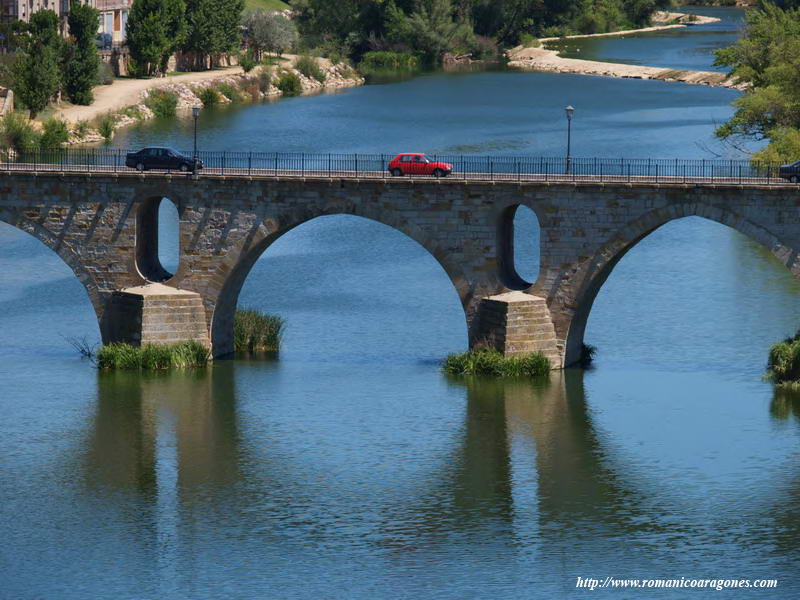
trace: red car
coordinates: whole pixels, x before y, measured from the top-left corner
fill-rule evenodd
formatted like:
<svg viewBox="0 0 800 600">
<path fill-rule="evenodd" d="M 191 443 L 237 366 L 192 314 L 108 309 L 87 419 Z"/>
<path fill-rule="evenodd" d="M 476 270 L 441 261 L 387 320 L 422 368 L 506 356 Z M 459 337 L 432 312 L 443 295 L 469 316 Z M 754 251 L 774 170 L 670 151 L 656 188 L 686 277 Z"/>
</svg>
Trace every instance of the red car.
<svg viewBox="0 0 800 600">
<path fill-rule="evenodd" d="M 426 157 L 424 153 L 404 153 L 396 156 L 388 165 L 388 170 L 392 176 L 413 175 L 432 175 L 435 177 L 445 177 L 451 173 L 453 169 L 452 164 L 444 162 L 432 161 Z"/>
</svg>

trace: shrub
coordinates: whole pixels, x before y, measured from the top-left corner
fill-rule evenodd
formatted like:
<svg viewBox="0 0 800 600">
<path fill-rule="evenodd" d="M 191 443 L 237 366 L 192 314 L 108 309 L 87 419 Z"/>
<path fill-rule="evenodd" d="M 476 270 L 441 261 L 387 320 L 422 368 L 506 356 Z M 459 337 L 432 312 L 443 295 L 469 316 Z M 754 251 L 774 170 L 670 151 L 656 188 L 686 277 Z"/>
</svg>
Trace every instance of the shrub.
<svg viewBox="0 0 800 600">
<path fill-rule="evenodd" d="M 235 314 L 234 321 L 234 347 L 236 351 L 275 351 L 279 350 L 285 322 L 280 316 L 270 315 L 254 309 L 238 309 Z"/>
<path fill-rule="evenodd" d="M 242 80 L 239 85 L 239 89 L 240 93 L 244 95 L 249 97 L 251 101 L 256 102 L 261 98 L 261 94 L 258 83 L 252 80 Z"/>
<path fill-rule="evenodd" d="M 172 368 L 194 368 L 205 367 L 210 360 L 210 353 L 206 347 L 195 341 L 188 341 L 175 344 L 147 344 L 141 347 L 137 347 L 124 343 L 112 343 L 101 347 L 96 354 L 97 365 L 100 369 L 109 370 L 162 370 Z"/>
<path fill-rule="evenodd" d="M 81 138 L 85 137 L 90 131 L 90 126 L 88 120 L 79 120 L 75 125 L 74 131 L 77 136 Z"/>
<path fill-rule="evenodd" d="M 258 63 L 258 62 L 250 51 L 247 51 L 239 56 L 239 64 L 242 68 L 245 73 L 249 73 Z"/>
<path fill-rule="evenodd" d="M 216 105 L 219 101 L 220 98 L 219 93 L 215 88 L 211 87 L 203 87 L 196 92 L 196 94 L 200 100 L 204 107 L 210 107 Z"/>
<path fill-rule="evenodd" d="M 453 375 L 483 375 L 499 377 L 531 377 L 549 374 L 550 369 L 549 361 L 542 353 L 535 353 L 514 357 L 507 357 L 493 348 L 477 347 L 466 352 L 447 356 L 442 365 L 443 371 Z"/>
<path fill-rule="evenodd" d="M 580 358 L 578 362 L 580 366 L 584 368 L 588 368 L 593 362 L 597 352 L 597 350 L 595 346 L 588 344 L 582 343 L 581 350 Z"/>
<path fill-rule="evenodd" d="M 115 118 L 111 113 L 107 113 L 99 116 L 96 120 L 96 126 L 98 131 L 103 138 L 108 141 L 113 137 L 115 126 Z"/>
<path fill-rule="evenodd" d="M 257 81 L 258 87 L 260 92 L 264 93 L 268 93 L 271 86 L 272 78 L 272 69 L 266 66 L 262 66 L 260 70 Z"/>
<path fill-rule="evenodd" d="M 419 57 L 415 54 L 408 52 L 380 51 L 372 51 L 364 54 L 358 67 L 361 72 L 367 72 L 393 70 L 411 70 L 419 68 L 421 64 Z"/>
<path fill-rule="evenodd" d="M 232 84 L 221 82 L 217 84 L 216 88 L 218 92 L 227 98 L 232 102 L 240 102 L 241 98 L 237 90 Z"/>
<path fill-rule="evenodd" d="M 519 41 L 521 45 L 527 48 L 536 48 L 542 45 L 536 37 L 529 33 L 524 33 L 520 35 Z"/>
<path fill-rule="evenodd" d="M 17 150 L 32 148 L 38 145 L 40 134 L 22 114 L 17 112 L 11 112 L 4 117 L 2 121 L 2 134 L 3 146 Z"/>
<path fill-rule="evenodd" d="M 125 108 L 122 113 L 127 116 L 134 119 L 140 119 L 142 116 L 141 111 L 138 105 L 132 105 Z"/>
<path fill-rule="evenodd" d="M 298 58 L 295 65 L 296 70 L 305 76 L 316 80 L 323 84 L 326 80 L 326 76 L 324 72 L 321 68 L 318 62 L 314 57 L 307 55 L 303 55 Z"/>
<path fill-rule="evenodd" d="M 766 378 L 778 384 L 795 384 L 800 383 L 800 330 L 795 335 L 773 345 L 769 352 Z"/>
<path fill-rule="evenodd" d="M 96 84 L 99 85 L 109 85 L 113 84 L 114 80 L 114 73 L 112 67 L 107 63 L 103 61 L 100 61 L 99 66 L 97 73 Z"/>
<path fill-rule="evenodd" d="M 280 89 L 284 96 L 296 96 L 302 94 L 302 84 L 300 79 L 295 73 L 288 71 L 283 71 L 280 75 L 277 84 L 278 89 Z"/>
<path fill-rule="evenodd" d="M 52 149 L 59 148 L 68 142 L 69 138 L 69 130 L 65 121 L 55 118 L 51 118 L 43 123 L 43 132 L 39 140 L 41 149 Z"/>
<path fill-rule="evenodd" d="M 149 94 L 145 100 L 145 105 L 152 110 L 155 115 L 159 117 L 175 117 L 178 99 L 177 93 L 171 91 L 160 89 L 153 89 Z"/>
</svg>

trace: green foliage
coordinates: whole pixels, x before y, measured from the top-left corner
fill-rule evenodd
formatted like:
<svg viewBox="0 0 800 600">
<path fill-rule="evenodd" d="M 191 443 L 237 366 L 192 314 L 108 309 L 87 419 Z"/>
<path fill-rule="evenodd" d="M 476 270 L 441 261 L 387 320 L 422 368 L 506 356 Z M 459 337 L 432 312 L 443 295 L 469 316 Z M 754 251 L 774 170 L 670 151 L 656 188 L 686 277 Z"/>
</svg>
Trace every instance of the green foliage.
<svg viewBox="0 0 800 600">
<path fill-rule="evenodd" d="M 267 93 L 271 87 L 272 77 L 272 69 L 267 66 L 262 66 L 258 75 L 257 82 L 259 90 L 263 93 Z"/>
<path fill-rule="evenodd" d="M 280 14 L 261 9 L 247 12 L 243 15 L 242 23 L 247 31 L 247 44 L 255 59 L 261 59 L 262 53 L 271 52 L 282 54 L 289 51 L 297 44 L 299 37 L 296 25 L 290 20 Z"/>
<path fill-rule="evenodd" d="M 410 52 L 378 51 L 372 51 L 364 54 L 361 61 L 358 66 L 359 70 L 364 73 L 369 73 L 390 70 L 414 70 L 420 68 L 420 60 L 418 56 Z"/>
<path fill-rule="evenodd" d="M 186 17 L 188 28 L 186 39 L 182 46 L 185 51 L 194 57 L 194 69 L 199 70 L 208 69 L 210 56 L 233 53 L 238 51 L 241 40 L 241 35 L 239 27 L 245 0 L 187 0 L 186 9 Z"/>
<path fill-rule="evenodd" d="M 249 73 L 258 64 L 258 60 L 254 56 L 252 51 L 249 50 L 245 52 L 240 54 L 239 59 L 239 64 L 242 68 L 245 73 Z"/>
<path fill-rule="evenodd" d="M 526 32 L 519 36 L 519 43 L 523 46 L 527 48 L 534 48 L 542 46 L 537 38 L 531 34 Z"/>
<path fill-rule="evenodd" d="M 800 129 L 792 128 L 776 128 L 768 133 L 771 140 L 769 144 L 763 149 L 752 156 L 751 161 L 754 163 L 762 163 L 775 165 L 784 164 L 796 160 L 800 155 Z"/>
<path fill-rule="evenodd" d="M 326 80 L 326 76 L 324 72 L 321 68 L 317 59 L 308 55 L 302 55 L 297 60 L 295 64 L 295 69 L 305 76 L 316 80 L 323 84 Z"/>
<path fill-rule="evenodd" d="M 103 61 L 100 61 L 96 79 L 95 82 L 96 85 L 109 85 L 113 84 L 114 80 L 114 72 L 111 66 L 107 63 Z"/>
<path fill-rule="evenodd" d="M 792 132 L 800 128 L 800 71 L 797 64 L 797 58 L 800 54 L 800 10 L 783 10 L 770 4 L 764 4 L 760 9 L 746 13 L 746 28 L 744 34 L 733 46 L 717 51 L 716 64 L 732 67 L 731 75 L 749 85 L 744 94 L 734 101 L 735 113 L 729 121 L 717 129 L 716 135 L 722 138 L 740 136 L 758 139 L 772 138 L 775 146 L 756 156 L 761 160 L 766 156 L 792 158 L 785 154 L 797 146 L 797 134 Z"/>
<path fill-rule="evenodd" d="M 495 349 L 483 347 L 476 347 L 466 352 L 447 356 L 443 363 L 442 368 L 444 372 L 454 375 L 482 375 L 498 377 L 534 377 L 548 374 L 550 370 L 550 364 L 548 359 L 540 353 L 533 353 L 517 357 L 506 357 Z"/>
<path fill-rule="evenodd" d="M 64 51 L 64 41 L 58 33 L 58 18 L 53 10 L 41 10 L 32 14 L 27 33 L 20 41 L 21 45 L 11 69 L 12 86 L 17 98 L 30 110 L 30 117 L 33 118 L 47 106 L 60 87 L 62 81 L 61 62 Z"/>
<path fill-rule="evenodd" d="M 90 126 L 87 120 L 79 120 L 75 125 L 74 131 L 77 136 L 81 138 L 85 137 L 90 132 Z"/>
<path fill-rule="evenodd" d="M 142 347 L 137 347 L 123 343 L 112 343 L 101 347 L 96 354 L 96 361 L 99 368 L 106 370 L 163 370 L 171 368 L 201 368 L 206 366 L 210 360 L 210 354 L 208 349 L 200 343 L 193 341 L 167 345 L 157 344 L 147 344 Z"/>
<path fill-rule="evenodd" d="M 195 91 L 195 93 L 200 100 L 204 107 L 210 107 L 219 103 L 220 97 L 219 92 L 214 87 L 210 86 L 201 88 Z"/>
<path fill-rule="evenodd" d="M 389 8 L 386 38 L 391 42 L 408 45 L 414 51 L 421 52 L 430 62 L 439 62 L 444 53 L 451 51 L 456 52 L 463 51 L 474 44 L 474 34 L 470 26 L 465 22 L 455 18 L 450 0 L 429 0 L 418 4 L 416 9 L 408 15 L 395 5 Z"/>
<path fill-rule="evenodd" d="M 174 92 L 161 89 L 152 89 L 143 103 L 151 109 L 156 116 L 164 118 L 169 117 L 174 117 L 176 113 L 178 99 L 178 95 Z"/>
<path fill-rule="evenodd" d="M 296 96 L 302 94 L 302 85 L 301 81 L 297 75 L 290 71 L 281 71 L 278 81 L 276 85 L 283 94 L 285 96 Z"/>
<path fill-rule="evenodd" d="M 778 384 L 796 384 L 800 383 L 800 331 L 793 336 L 773 345 L 769 352 L 766 378 Z"/>
<path fill-rule="evenodd" d="M 50 118 L 43 123 L 43 131 L 39 140 L 39 145 L 44 149 L 52 149 L 59 148 L 68 142 L 69 138 L 69 131 L 66 122 L 60 119 L 54 118 Z"/>
<path fill-rule="evenodd" d="M 135 0 L 131 8 L 126 28 L 126 42 L 130 52 L 130 61 L 129 70 L 133 75 L 142 77 L 166 73 L 169 58 L 184 42 L 187 35 L 187 7 L 184 0 Z"/>
<path fill-rule="evenodd" d="M 99 133 L 106 141 L 110 141 L 113 136 L 115 125 L 115 117 L 110 113 L 106 113 L 99 116 L 96 120 L 96 126 Z"/>
<path fill-rule="evenodd" d="M 285 323 L 284 319 L 278 316 L 266 314 L 260 311 L 252 309 L 238 309 L 235 314 L 234 323 L 234 346 L 236 351 L 276 351 L 280 349 L 281 340 Z"/>
<path fill-rule="evenodd" d="M 224 96 L 230 101 L 236 103 L 241 101 L 241 97 L 237 88 L 230 84 L 225 82 L 221 82 L 216 85 L 217 91 L 223 96 Z"/>
<path fill-rule="evenodd" d="M 100 60 L 94 40 L 99 26 L 99 12 L 87 4 L 76 3 L 71 4 L 68 20 L 70 35 L 73 41 L 68 44 L 67 57 L 64 78 L 65 90 L 69 99 L 75 104 L 88 105 L 92 103 L 94 98 L 92 88 L 96 84 L 100 67 Z"/>
<path fill-rule="evenodd" d="M 40 134 L 24 116 L 18 112 L 13 112 L 6 115 L 2 121 L 2 146 L 5 148 L 11 148 L 18 151 L 33 148 L 39 145 Z"/>
</svg>

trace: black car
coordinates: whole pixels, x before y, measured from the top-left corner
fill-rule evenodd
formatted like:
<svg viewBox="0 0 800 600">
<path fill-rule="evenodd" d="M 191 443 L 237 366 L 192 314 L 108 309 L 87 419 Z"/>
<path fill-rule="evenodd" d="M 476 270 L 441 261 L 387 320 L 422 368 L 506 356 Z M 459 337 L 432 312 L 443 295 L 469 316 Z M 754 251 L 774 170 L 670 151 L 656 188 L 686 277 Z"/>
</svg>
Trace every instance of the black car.
<svg viewBox="0 0 800 600">
<path fill-rule="evenodd" d="M 800 182 L 800 160 L 790 164 L 784 165 L 779 168 L 779 176 L 782 178 L 794 183 Z"/>
<path fill-rule="evenodd" d="M 184 172 L 190 172 L 202 169 L 203 165 L 201 160 L 183 155 L 173 149 L 160 147 L 147 147 L 133 153 L 126 154 L 126 166 L 132 168 L 142 171 L 153 169 L 159 169 L 176 170 Z"/>
</svg>

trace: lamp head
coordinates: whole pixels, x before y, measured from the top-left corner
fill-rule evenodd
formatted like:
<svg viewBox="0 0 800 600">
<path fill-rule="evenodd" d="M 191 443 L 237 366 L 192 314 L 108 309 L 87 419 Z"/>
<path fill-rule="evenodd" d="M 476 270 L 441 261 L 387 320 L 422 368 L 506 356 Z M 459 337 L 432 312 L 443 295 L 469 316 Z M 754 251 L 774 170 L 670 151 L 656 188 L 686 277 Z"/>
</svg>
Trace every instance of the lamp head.
<svg viewBox="0 0 800 600">
<path fill-rule="evenodd" d="M 565 109 L 566 115 L 568 120 L 571 120 L 575 109 L 570 105 L 568 105 Z"/>
<path fill-rule="evenodd" d="M 201 108 L 199 105 L 196 105 L 192 107 L 192 113 L 194 118 L 196 119 L 198 118 L 200 114 Z"/>
</svg>

